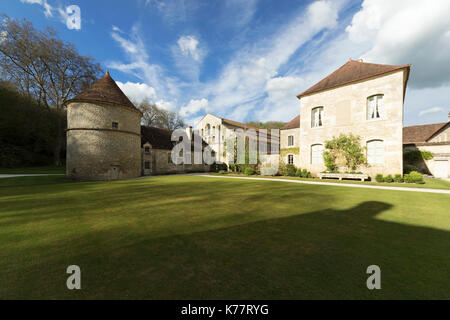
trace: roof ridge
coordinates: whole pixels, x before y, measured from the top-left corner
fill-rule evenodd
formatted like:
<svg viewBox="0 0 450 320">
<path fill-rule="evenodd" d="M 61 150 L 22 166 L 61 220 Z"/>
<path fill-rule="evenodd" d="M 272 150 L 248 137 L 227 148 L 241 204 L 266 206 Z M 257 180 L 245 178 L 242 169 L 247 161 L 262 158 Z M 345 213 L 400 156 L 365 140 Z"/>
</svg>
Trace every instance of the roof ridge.
<svg viewBox="0 0 450 320">
<path fill-rule="evenodd" d="M 395 66 L 397 65 L 391 65 L 371 63 L 359 61 L 350 60 L 318 82 L 298 95 L 299 100 L 303 96 L 347 85 L 351 83 L 360 81 L 392 72 L 403 69 L 409 69 L 411 65 L 410 64 Z"/>
</svg>

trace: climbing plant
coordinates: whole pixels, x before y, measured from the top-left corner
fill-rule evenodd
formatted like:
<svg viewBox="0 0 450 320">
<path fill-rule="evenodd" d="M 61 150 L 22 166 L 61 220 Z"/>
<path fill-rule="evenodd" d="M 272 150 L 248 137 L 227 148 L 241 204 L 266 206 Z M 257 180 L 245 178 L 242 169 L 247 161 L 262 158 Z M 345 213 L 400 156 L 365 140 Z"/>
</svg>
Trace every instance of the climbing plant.
<svg viewBox="0 0 450 320">
<path fill-rule="evenodd" d="M 336 172 L 340 164 L 344 164 L 349 170 L 355 171 L 357 167 L 363 164 L 366 160 L 364 154 L 364 147 L 361 146 L 360 141 L 360 137 L 355 135 L 351 134 L 340 134 L 339 137 L 334 137 L 330 140 L 325 142 L 325 150 L 323 154 L 324 163 L 328 170 L 332 172 Z"/>
</svg>

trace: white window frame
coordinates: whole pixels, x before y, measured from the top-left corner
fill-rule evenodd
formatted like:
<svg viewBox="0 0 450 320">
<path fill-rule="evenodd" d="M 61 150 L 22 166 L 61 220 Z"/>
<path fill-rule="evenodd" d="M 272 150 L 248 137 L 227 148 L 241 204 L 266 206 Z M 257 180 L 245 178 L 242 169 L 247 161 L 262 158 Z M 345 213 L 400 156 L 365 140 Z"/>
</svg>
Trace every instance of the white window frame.
<svg viewBox="0 0 450 320">
<path fill-rule="evenodd" d="M 311 145 L 311 164 L 314 165 L 323 165 L 323 154 L 324 148 L 323 144 L 315 144 Z M 320 154 L 316 154 L 317 151 L 314 150 L 317 148 L 320 150 Z"/>
<path fill-rule="evenodd" d="M 380 139 L 374 139 L 366 142 L 367 152 L 367 163 L 370 165 L 384 165 L 384 156 L 385 150 L 384 141 Z"/>
<path fill-rule="evenodd" d="M 294 135 L 289 135 L 288 138 L 288 146 L 294 146 Z"/>
<path fill-rule="evenodd" d="M 324 107 L 322 106 L 318 107 L 316 107 L 311 110 L 311 128 L 318 128 L 323 127 L 323 123 Z"/>
<path fill-rule="evenodd" d="M 366 119 L 370 121 L 379 120 L 384 118 L 384 111 L 385 113 L 383 99 L 384 101 L 384 95 L 382 94 L 378 94 L 370 96 L 367 98 L 366 109 Z"/>
<path fill-rule="evenodd" d="M 287 158 L 287 163 L 290 164 L 294 164 L 294 156 L 293 154 L 289 154 Z"/>
</svg>

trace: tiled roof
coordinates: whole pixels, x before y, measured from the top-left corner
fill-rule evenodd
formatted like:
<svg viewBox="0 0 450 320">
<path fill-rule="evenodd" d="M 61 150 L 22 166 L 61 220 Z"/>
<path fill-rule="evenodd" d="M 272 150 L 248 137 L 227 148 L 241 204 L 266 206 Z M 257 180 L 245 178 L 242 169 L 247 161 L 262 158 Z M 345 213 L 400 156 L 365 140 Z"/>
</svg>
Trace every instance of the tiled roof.
<svg viewBox="0 0 450 320">
<path fill-rule="evenodd" d="M 403 128 L 403 144 L 421 143 L 426 142 L 436 133 L 445 126 L 450 123 L 450 122 L 441 123 L 424 125 L 409 126 Z"/>
<path fill-rule="evenodd" d="M 157 149 L 161 149 L 170 150 L 174 147 L 175 143 L 171 141 L 172 131 L 170 130 L 155 127 L 145 126 L 141 126 L 141 146 L 148 142 L 152 145 L 152 148 Z M 202 148 L 205 148 L 209 145 L 202 139 Z M 193 146 L 195 140 L 191 139 L 191 145 Z"/>
<path fill-rule="evenodd" d="M 108 71 L 103 77 L 94 82 L 92 86 L 86 89 L 72 99 L 65 103 L 76 101 L 101 102 L 104 102 L 127 107 L 139 111 L 122 91 L 117 85 L 110 75 Z"/>
<path fill-rule="evenodd" d="M 224 123 L 234 126 L 240 127 L 246 129 L 253 129 L 258 130 L 258 128 L 247 124 L 245 124 L 231 120 L 225 119 L 226 118 L 221 118 Z"/>
<path fill-rule="evenodd" d="M 316 84 L 300 94 L 296 97 L 300 98 L 307 95 L 334 88 L 362 80 L 376 76 L 382 75 L 390 72 L 402 69 L 406 69 L 408 73 L 407 77 L 409 76 L 410 64 L 406 65 L 398 66 L 377 64 L 361 62 L 361 61 L 350 60 L 338 69 Z"/>
<path fill-rule="evenodd" d="M 283 126 L 280 130 L 284 130 L 291 129 L 300 128 L 300 115 L 297 116 L 289 122 Z"/>
</svg>

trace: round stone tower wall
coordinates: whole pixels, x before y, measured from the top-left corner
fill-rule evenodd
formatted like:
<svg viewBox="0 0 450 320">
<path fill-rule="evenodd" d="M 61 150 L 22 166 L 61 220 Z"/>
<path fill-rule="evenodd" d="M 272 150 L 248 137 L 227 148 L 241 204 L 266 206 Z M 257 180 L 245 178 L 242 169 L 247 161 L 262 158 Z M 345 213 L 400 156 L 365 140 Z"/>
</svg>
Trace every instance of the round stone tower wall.
<svg viewBox="0 0 450 320">
<path fill-rule="evenodd" d="M 141 113 L 137 110 L 122 106 L 107 103 L 85 102 L 74 101 L 67 104 L 67 154 L 66 165 L 67 175 L 73 179 L 86 180 L 110 180 L 132 178 L 140 176 L 141 172 L 141 146 L 140 129 Z"/>
</svg>

